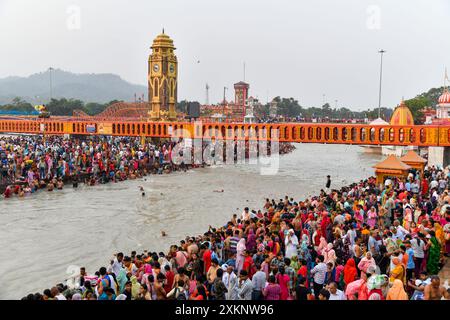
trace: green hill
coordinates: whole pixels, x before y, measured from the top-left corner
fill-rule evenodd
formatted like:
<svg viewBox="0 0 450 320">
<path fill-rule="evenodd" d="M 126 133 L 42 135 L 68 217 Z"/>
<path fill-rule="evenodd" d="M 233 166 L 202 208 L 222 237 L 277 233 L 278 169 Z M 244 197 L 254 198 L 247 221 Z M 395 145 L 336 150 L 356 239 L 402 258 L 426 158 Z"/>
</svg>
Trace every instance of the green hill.
<svg viewBox="0 0 450 320">
<path fill-rule="evenodd" d="M 79 99 L 86 102 L 90 102 L 105 103 L 112 100 L 134 101 L 135 93 L 139 98 L 143 93 L 145 100 L 147 97 L 147 90 L 146 86 L 132 84 L 122 79 L 120 76 L 112 74 L 76 74 L 58 69 L 52 70 L 52 94 L 53 98 Z M 46 71 L 31 75 L 28 77 L 9 77 L 0 79 L 0 105 L 11 103 L 15 97 L 19 97 L 33 104 L 48 103 L 50 94 L 50 71 Z"/>
</svg>

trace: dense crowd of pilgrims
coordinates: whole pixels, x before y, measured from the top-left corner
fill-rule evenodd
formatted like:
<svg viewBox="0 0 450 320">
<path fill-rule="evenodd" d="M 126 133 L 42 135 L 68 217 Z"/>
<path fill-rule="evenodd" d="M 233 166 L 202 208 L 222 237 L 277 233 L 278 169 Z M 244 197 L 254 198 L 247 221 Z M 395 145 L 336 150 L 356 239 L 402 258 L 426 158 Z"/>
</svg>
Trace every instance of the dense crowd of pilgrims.
<svg viewBox="0 0 450 320">
<path fill-rule="evenodd" d="M 77 188 L 80 181 L 90 185 L 101 184 L 139 178 L 151 174 L 171 173 L 173 171 L 185 170 L 206 165 L 205 161 L 198 163 L 192 160 L 185 164 L 182 160 L 175 162 L 172 158 L 172 150 L 176 143 L 168 141 L 150 142 L 138 137 L 101 137 L 67 138 L 56 136 L 49 136 L 45 138 L 41 136 L 2 136 L 0 140 L 0 188 L 5 199 L 14 196 L 22 197 L 30 195 L 41 189 L 52 191 L 63 188 L 65 182 L 69 181 Z M 291 152 L 295 147 L 288 143 L 279 143 L 279 154 L 285 154 Z M 184 149 L 180 149 L 178 156 L 182 158 Z M 202 145 L 204 151 L 207 145 Z"/>
</svg>

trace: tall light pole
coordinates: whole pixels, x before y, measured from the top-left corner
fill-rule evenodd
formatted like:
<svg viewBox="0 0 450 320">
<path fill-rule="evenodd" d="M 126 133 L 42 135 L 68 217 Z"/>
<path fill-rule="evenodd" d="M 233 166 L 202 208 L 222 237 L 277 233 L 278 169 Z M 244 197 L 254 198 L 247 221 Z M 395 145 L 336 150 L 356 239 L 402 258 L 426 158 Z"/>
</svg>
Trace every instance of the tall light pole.
<svg viewBox="0 0 450 320">
<path fill-rule="evenodd" d="M 223 107 L 222 114 L 223 112 L 223 117 L 225 117 L 225 112 L 226 96 L 226 90 L 229 88 L 225 87 L 224 86 L 223 101 Z"/>
<path fill-rule="evenodd" d="M 49 70 L 50 78 L 49 76 L 50 86 L 50 101 L 48 102 L 51 102 L 52 98 L 52 71 L 55 70 L 51 67 L 47 70 Z"/>
<path fill-rule="evenodd" d="M 379 94 L 378 111 L 378 118 L 381 118 L 381 97 L 382 83 L 382 79 L 383 61 L 383 55 L 386 51 L 382 49 L 379 51 L 380 55 L 380 71 L 379 88 Z"/>
</svg>

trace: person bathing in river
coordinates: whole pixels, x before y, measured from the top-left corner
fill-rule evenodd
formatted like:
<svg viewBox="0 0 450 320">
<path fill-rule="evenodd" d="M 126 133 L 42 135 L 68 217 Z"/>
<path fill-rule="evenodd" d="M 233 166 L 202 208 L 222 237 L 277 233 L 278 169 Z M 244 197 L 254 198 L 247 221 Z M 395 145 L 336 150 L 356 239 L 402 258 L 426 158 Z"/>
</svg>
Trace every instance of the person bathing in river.
<svg viewBox="0 0 450 320">
<path fill-rule="evenodd" d="M 59 178 L 57 181 L 56 186 L 58 190 L 62 190 L 64 185 L 63 180 L 62 182 L 62 178 Z"/>
</svg>

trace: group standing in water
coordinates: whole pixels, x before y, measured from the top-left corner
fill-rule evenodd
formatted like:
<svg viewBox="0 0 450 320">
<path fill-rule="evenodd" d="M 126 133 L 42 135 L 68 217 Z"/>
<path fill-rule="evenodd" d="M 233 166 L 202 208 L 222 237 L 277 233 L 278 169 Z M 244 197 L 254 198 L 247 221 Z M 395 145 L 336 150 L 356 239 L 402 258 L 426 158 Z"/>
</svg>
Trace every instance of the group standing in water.
<svg viewBox="0 0 450 320">
<path fill-rule="evenodd" d="M 142 144 L 140 138 L 119 137 L 109 138 L 90 137 L 86 139 L 65 139 L 61 137 L 51 136 L 45 139 L 37 136 L 21 136 L 17 137 L 0 137 L 0 160 L 1 184 L 5 186 L 3 196 L 9 198 L 15 195 L 21 197 L 32 194 L 40 189 L 51 191 L 64 188 L 64 181 L 71 183 L 73 187 L 78 187 L 79 181 L 91 185 L 135 179 L 153 173 L 167 173 L 178 170 L 185 170 L 189 167 L 183 164 L 179 166 L 172 162 L 171 153 L 174 143 L 164 142 L 158 144 L 146 143 Z"/>
<path fill-rule="evenodd" d="M 15 195 L 19 197 L 30 195 L 41 189 L 49 191 L 64 188 L 64 182 L 70 182 L 74 188 L 78 187 L 79 182 L 83 182 L 87 185 L 94 185 L 140 178 L 149 174 L 159 174 L 188 169 L 206 165 L 203 161 L 201 165 L 195 163 L 189 164 L 175 164 L 172 160 L 172 151 L 176 142 L 162 141 L 158 143 L 144 142 L 138 137 L 91 137 L 66 139 L 58 136 L 49 136 L 44 139 L 42 136 L 15 136 L 13 137 L 0 137 L 0 185 L 4 198 L 9 198 Z M 295 147 L 289 143 L 280 143 L 280 154 L 290 153 Z M 184 154 L 182 149 L 180 155 Z"/>
</svg>

